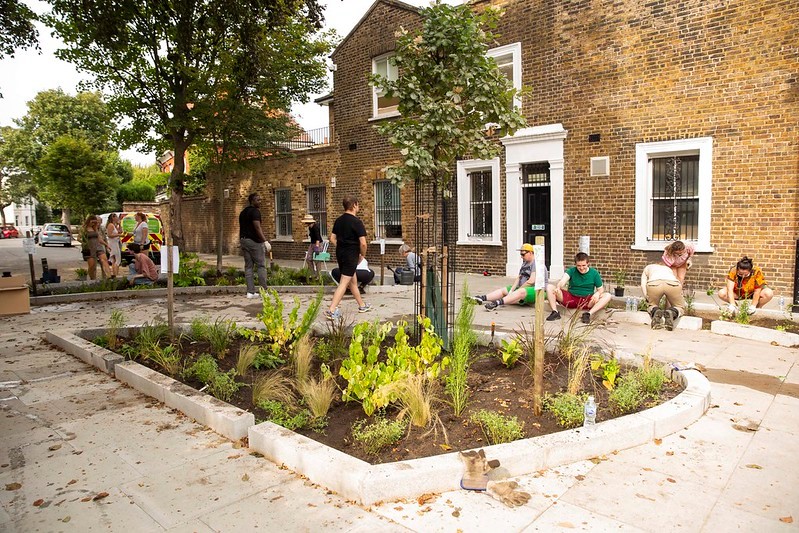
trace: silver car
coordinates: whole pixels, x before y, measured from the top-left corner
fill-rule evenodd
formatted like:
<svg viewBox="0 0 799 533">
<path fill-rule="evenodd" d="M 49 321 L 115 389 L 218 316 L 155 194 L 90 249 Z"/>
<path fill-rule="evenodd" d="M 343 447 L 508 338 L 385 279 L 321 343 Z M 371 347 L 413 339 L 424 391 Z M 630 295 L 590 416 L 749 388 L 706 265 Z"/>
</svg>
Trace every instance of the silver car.
<svg viewBox="0 0 799 533">
<path fill-rule="evenodd" d="M 50 244 L 56 244 L 68 247 L 72 246 L 72 235 L 68 226 L 64 224 L 46 224 L 42 229 L 38 236 L 39 244 L 43 246 Z"/>
</svg>

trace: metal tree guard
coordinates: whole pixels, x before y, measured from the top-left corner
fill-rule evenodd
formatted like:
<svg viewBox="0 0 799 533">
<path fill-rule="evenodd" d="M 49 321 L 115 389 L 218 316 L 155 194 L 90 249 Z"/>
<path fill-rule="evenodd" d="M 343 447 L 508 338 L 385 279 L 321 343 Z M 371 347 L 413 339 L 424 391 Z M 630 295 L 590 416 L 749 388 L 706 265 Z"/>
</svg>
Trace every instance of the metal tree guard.
<svg viewBox="0 0 799 533">
<path fill-rule="evenodd" d="M 444 341 L 444 349 L 449 350 L 455 312 L 455 273 L 456 267 L 454 246 L 456 241 L 454 216 L 455 210 L 451 208 L 452 200 L 451 196 L 445 197 L 439 186 L 433 183 L 423 183 L 417 179 L 415 183 L 415 204 L 416 208 L 415 237 L 416 250 L 421 260 L 421 282 L 416 285 L 414 295 L 414 307 L 419 315 L 429 317 L 436 332 Z"/>
</svg>

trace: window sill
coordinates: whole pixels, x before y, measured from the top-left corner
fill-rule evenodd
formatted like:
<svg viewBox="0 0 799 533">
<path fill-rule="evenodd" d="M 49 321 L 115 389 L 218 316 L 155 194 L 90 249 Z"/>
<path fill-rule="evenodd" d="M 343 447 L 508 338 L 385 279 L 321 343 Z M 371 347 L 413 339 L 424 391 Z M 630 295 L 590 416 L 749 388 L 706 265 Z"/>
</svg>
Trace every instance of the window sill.
<svg viewBox="0 0 799 533">
<path fill-rule="evenodd" d="M 385 242 L 386 245 L 400 245 L 404 243 L 405 242 L 401 239 L 386 239 Z M 369 241 L 369 244 L 378 245 L 381 243 L 380 239 L 375 240 Z"/>
<path fill-rule="evenodd" d="M 635 243 L 630 246 L 630 250 L 645 251 L 663 251 L 668 244 L 674 241 L 648 241 L 644 243 Z M 708 244 L 702 243 L 698 243 L 694 241 L 683 241 L 693 245 L 696 253 L 712 253 L 716 250 Z"/>
<path fill-rule="evenodd" d="M 501 247 L 503 243 L 500 241 L 490 241 L 468 240 L 458 240 L 455 245 L 472 246 L 482 246 Z"/>
<path fill-rule="evenodd" d="M 388 113 L 382 114 L 376 115 L 378 116 L 373 116 L 368 119 L 368 122 L 372 122 L 390 118 L 394 118 L 402 115 L 397 111 L 396 111 Z"/>
<path fill-rule="evenodd" d="M 293 237 L 289 236 L 277 236 L 271 241 L 274 242 L 295 242 Z"/>
</svg>

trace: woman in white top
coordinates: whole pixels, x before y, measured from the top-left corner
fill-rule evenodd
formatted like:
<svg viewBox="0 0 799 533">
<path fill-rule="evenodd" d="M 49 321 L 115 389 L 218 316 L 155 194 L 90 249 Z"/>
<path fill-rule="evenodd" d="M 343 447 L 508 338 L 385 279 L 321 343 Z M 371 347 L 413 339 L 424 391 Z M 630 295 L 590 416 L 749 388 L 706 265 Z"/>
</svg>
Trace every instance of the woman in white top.
<svg viewBox="0 0 799 533">
<path fill-rule="evenodd" d="M 107 240 L 110 251 L 110 260 L 112 264 L 112 277 L 115 278 L 118 274 L 121 261 L 121 243 L 120 245 L 121 228 L 118 215 L 114 213 L 109 215 L 106 227 Z"/>
<path fill-rule="evenodd" d="M 141 212 L 136 212 L 135 217 L 136 225 L 133 232 L 133 242 L 138 244 L 142 247 L 142 251 L 149 249 L 149 229 L 147 223 L 147 216 Z"/>
</svg>

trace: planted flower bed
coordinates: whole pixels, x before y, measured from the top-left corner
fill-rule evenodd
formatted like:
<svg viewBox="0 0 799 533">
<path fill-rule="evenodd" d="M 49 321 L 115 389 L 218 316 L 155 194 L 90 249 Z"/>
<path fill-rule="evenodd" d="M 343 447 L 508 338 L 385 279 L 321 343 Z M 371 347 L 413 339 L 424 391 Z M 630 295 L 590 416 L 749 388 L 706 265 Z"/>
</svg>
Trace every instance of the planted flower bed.
<svg viewBox="0 0 799 533">
<path fill-rule="evenodd" d="M 472 325 L 474 306 L 466 302 L 459 311 L 450 354 L 444 351 L 428 320 L 419 319 L 417 341 L 412 341 L 412 324 L 368 322 L 353 325 L 337 322 L 328 325 L 326 335 L 317 338 L 310 335 L 321 301 L 321 293 L 307 303 L 302 313 L 299 300 L 284 317 L 283 302 L 271 291 L 263 293 L 262 328 L 245 328 L 223 318 L 198 318 L 173 342 L 168 342 L 169 332 L 164 324 L 146 324 L 130 339 L 117 336 L 125 317 L 113 314 L 106 334 L 95 342 L 252 413 L 258 421 L 269 420 L 369 462 L 379 463 L 427 456 L 546 434 L 583 424 L 583 402 L 590 393 L 597 398 L 599 421 L 640 410 L 671 398 L 679 392 L 660 367 L 647 361 L 642 368 L 622 368 L 603 347 L 591 345 L 590 334 L 594 327 L 568 321 L 563 333 L 551 342 L 554 349 L 545 357 L 544 415 L 533 416 L 531 357 L 532 334 L 524 331 L 495 347 L 477 347 Z"/>
</svg>

